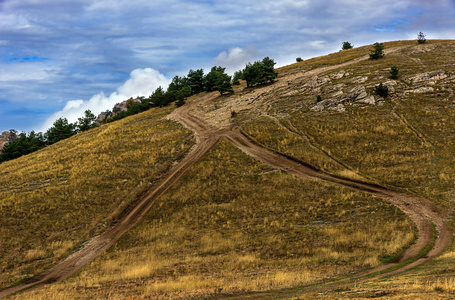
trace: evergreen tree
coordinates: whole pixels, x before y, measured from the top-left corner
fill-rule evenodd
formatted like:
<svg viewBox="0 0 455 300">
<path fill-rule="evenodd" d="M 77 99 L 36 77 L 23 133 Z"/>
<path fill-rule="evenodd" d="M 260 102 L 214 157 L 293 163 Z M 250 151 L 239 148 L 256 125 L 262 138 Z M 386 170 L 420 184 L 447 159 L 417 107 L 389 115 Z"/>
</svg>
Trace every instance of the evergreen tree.
<svg viewBox="0 0 455 300">
<path fill-rule="evenodd" d="M 347 42 L 343 42 L 342 45 L 342 50 L 352 49 L 353 47 L 353 45 L 351 43 L 346 41 Z"/>
<path fill-rule="evenodd" d="M 204 78 L 204 86 L 205 90 L 209 92 L 214 91 L 219 91 L 221 95 L 227 92 L 233 92 L 231 84 L 231 77 L 225 73 L 225 68 L 218 66 L 214 66 L 208 74 Z"/>
<path fill-rule="evenodd" d="M 201 92 L 204 91 L 204 86 L 203 81 L 204 77 L 204 73 L 203 69 L 199 69 L 195 71 L 191 69 L 190 70 L 187 76 L 186 81 L 187 79 L 187 84 L 190 88 L 191 90 L 191 94 L 196 94 Z"/>
<path fill-rule="evenodd" d="M 378 59 L 383 57 L 384 55 L 384 47 L 382 43 L 380 43 L 376 42 L 373 46 L 373 50 L 370 50 L 370 59 Z"/>
<path fill-rule="evenodd" d="M 163 107 L 164 106 L 168 105 L 171 101 L 170 94 L 167 94 L 163 89 L 161 86 L 159 86 L 150 97 L 150 101 L 153 106 Z"/>
<path fill-rule="evenodd" d="M 45 138 L 44 138 L 42 132 L 36 133 L 33 131 L 28 134 L 24 133 L 16 134 L 18 133 L 14 130 L 16 137 L 13 141 L 9 141 L 4 147 L 0 155 L 0 162 L 11 160 L 19 157 L 36 151 L 46 146 Z"/>
<path fill-rule="evenodd" d="M 241 70 L 234 72 L 234 75 L 232 81 L 233 81 L 233 85 L 240 85 L 240 84 L 239 80 L 242 79 L 243 75 Z"/>
<path fill-rule="evenodd" d="M 97 126 L 95 124 L 96 117 L 90 110 L 86 110 L 84 113 L 84 117 L 78 118 L 77 128 L 79 132 L 87 131 L 88 130 Z"/>
<path fill-rule="evenodd" d="M 248 63 L 245 68 L 242 72 L 244 81 L 246 80 L 248 86 L 266 83 L 268 81 L 272 82 L 276 78 L 278 74 L 274 71 L 274 67 L 275 63 L 274 60 L 269 58 L 270 57 L 266 57 L 261 61 L 257 61 L 252 64 Z"/>
<path fill-rule="evenodd" d="M 398 67 L 394 66 L 392 66 L 390 72 L 391 75 L 390 76 L 391 79 L 397 79 L 398 77 L 399 70 Z"/>
<path fill-rule="evenodd" d="M 45 138 L 47 139 L 47 143 L 49 144 L 53 144 L 61 140 L 68 138 L 77 133 L 76 126 L 76 125 L 72 123 L 68 123 L 68 120 L 65 118 L 60 118 L 54 122 L 52 127 L 47 130 L 45 134 Z"/>
<path fill-rule="evenodd" d="M 225 93 L 233 93 L 234 91 L 231 85 L 231 76 L 223 72 L 224 73 L 219 73 L 219 74 L 214 87 L 213 86 L 213 90 L 219 91 L 222 96 Z"/>
</svg>

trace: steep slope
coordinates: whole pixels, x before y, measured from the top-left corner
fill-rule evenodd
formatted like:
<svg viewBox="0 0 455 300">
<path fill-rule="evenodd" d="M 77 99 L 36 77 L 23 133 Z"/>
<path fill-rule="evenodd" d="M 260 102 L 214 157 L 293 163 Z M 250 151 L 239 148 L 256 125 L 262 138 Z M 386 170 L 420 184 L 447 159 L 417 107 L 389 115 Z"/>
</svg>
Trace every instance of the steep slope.
<svg viewBox="0 0 455 300">
<path fill-rule="evenodd" d="M 368 47 L 315 59 L 281 69 L 278 81 L 269 86 L 253 88 L 237 87 L 235 95 L 220 97 L 210 94 L 195 99 L 191 104 L 181 108 L 173 117 L 195 131 L 199 144 L 225 136 L 240 149 L 272 166 L 294 174 L 366 191 L 386 199 L 404 210 L 418 226 L 419 238 L 414 245 L 403 252 L 412 240 L 412 226 L 402 213 L 376 198 L 328 186 L 298 189 L 310 183 L 304 181 L 285 186 L 295 179 L 273 175 L 273 170 L 240 156 L 232 156 L 235 151 L 223 144 L 214 150 L 172 190 L 133 232 L 81 274 L 68 282 L 35 292 L 30 297 L 68 296 L 82 289 L 86 298 L 112 296 L 141 298 L 154 297 L 185 297 L 210 293 L 258 290 L 323 282 L 366 267 L 376 267 L 385 261 L 382 256 L 398 256 L 397 262 L 427 254 L 424 258 L 396 270 L 403 271 L 440 254 L 451 240 L 451 234 L 446 222 L 447 214 L 438 209 L 435 202 L 452 213 L 451 192 L 454 188 L 453 151 L 454 136 L 453 61 L 454 43 L 450 41 L 432 42 L 426 45 L 417 45 L 413 42 L 387 43 L 387 56 L 379 61 L 367 60 Z M 391 98 L 381 99 L 373 94 L 373 88 L 382 81 L 395 90 Z M 236 125 L 256 143 L 293 159 L 287 159 L 264 150 L 248 141 L 236 129 Z M 401 72 L 398 80 L 391 82 L 387 77 L 391 65 L 398 65 Z M 222 164 L 216 160 L 234 162 L 225 166 L 242 172 L 222 176 Z M 309 194 L 317 201 L 309 207 L 288 206 L 307 203 L 302 194 Z M 254 205 L 254 198 L 264 199 L 273 196 L 263 203 L 264 212 Z M 303 292 L 328 290 L 334 286 L 303 288 Z M 433 230 L 427 218 L 435 224 L 439 234 L 431 245 Z M 309 222 L 304 231 L 313 232 L 314 236 L 304 237 L 300 222 Z M 250 192 L 273 187 L 267 194 L 255 196 Z M 251 237 L 247 237 L 245 228 L 256 228 Z M 396 236 L 400 231 L 409 232 L 411 236 Z M 364 271 L 353 276 L 366 280 Z M 184 222 L 197 222 L 197 227 L 187 230 L 192 227 Z M 230 187 L 241 183 L 244 188 L 239 190 Z M 303 251 L 305 246 L 314 247 L 315 251 Z M 316 103 L 316 95 L 321 95 L 324 101 Z M 202 203 L 194 202 L 193 197 L 204 199 Z M 300 236 L 303 242 L 301 246 L 295 245 Z M 324 245 L 320 240 L 335 241 Z M 259 214 L 242 216 L 242 212 Z M 238 259 L 238 266 L 229 262 Z M 359 180 L 376 184 L 361 184 Z M 380 266 L 368 272 L 386 268 Z M 421 120 L 422 115 L 432 118 Z M 271 295 L 256 294 L 266 298 Z M 166 240 L 169 235 L 177 238 Z M 429 198 L 425 200 L 415 194 Z"/>
<path fill-rule="evenodd" d="M 174 162 L 181 159 L 194 142 L 189 131 L 175 123 L 164 119 L 171 109 L 154 109 L 140 115 L 108 125 L 97 128 L 63 141 L 32 154 L 2 164 L 0 171 L 0 207 L 1 211 L 0 242 L 0 281 L 2 289 L 17 281 L 33 277 L 78 249 L 87 241 L 110 227 L 165 173 L 171 168 Z"/>
</svg>

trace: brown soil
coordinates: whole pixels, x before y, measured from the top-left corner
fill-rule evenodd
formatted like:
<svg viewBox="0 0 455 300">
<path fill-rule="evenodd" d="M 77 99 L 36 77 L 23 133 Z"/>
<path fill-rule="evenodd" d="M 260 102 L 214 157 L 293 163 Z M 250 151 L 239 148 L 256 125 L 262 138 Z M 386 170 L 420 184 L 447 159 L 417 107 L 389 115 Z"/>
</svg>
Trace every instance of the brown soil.
<svg viewBox="0 0 455 300">
<path fill-rule="evenodd" d="M 230 113 L 232 109 L 238 111 L 245 108 L 249 108 L 256 114 L 262 114 L 266 112 L 268 106 L 266 97 L 260 97 L 265 101 L 246 101 L 242 98 L 234 97 L 216 113 L 208 113 L 204 106 L 219 95 L 215 92 L 206 95 L 177 109 L 169 117 L 183 124 L 194 132 L 197 141 L 189 155 L 163 178 L 159 184 L 142 199 L 116 224 L 112 228 L 88 242 L 82 249 L 73 254 L 64 261 L 46 272 L 24 283 L 4 290 L 0 292 L 0 298 L 26 289 L 39 288 L 46 284 L 62 281 L 83 268 L 108 249 L 126 232 L 136 225 L 148 211 L 159 197 L 167 191 L 186 171 L 206 154 L 216 143 L 222 137 L 226 138 L 235 146 L 247 154 L 273 167 L 298 176 L 315 179 L 370 193 L 388 201 L 402 210 L 415 222 L 418 232 L 418 237 L 414 244 L 395 262 L 378 267 L 359 274 L 352 275 L 338 280 L 346 279 L 343 283 L 302 287 L 299 292 L 288 290 L 271 291 L 275 293 L 282 292 L 289 296 L 335 289 L 368 280 L 399 273 L 426 262 L 440 254 L 451 243 L 452 235 L 445 213 L 436 205 L 430 201 L 408 193 L 390 190 L 382 187 L 347 179 L 339 178 L 320 172 L 302 164 L 264 149 L 253 143 L 241 134 L 240 130 L 230 123 Z M 368 58 L 364 57 L 336 66 L 316 69 L 305 73 L 295 74 L 280 78 L 279 82 L 247 94 L 252 99 L 280 87 L 297 78 L 305 78 L 329 70 L 355 63 Z M 435 229 L 438 233 L 432 249 L 423 257 L 390 271 L 371 276 L 371 274 L 381 271 L 410 259 L 416 258 L 420 251 L 433 241 Z M 269 298 L 268 292 L 229 295 L 229 298 Z"/>
</svg>

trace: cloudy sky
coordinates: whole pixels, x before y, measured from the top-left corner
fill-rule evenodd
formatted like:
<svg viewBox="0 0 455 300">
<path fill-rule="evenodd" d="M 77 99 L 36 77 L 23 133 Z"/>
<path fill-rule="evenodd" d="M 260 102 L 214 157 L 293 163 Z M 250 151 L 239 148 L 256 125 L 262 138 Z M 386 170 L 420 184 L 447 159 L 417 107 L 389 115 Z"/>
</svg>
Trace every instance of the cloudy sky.
<svg viewBox="0 0 455 300">
<path fill-rule="evenodd" d="M 279 1 L 219 0 L 42 0 L 0 0 L 0 132 L 12 128 L 23 131 L 45 131 L 58 117 L 65 117 L 73 123 L 87 108 L 97 114 L 132 96 L 148 96 L 160 85 L 165 88 L 174 75 L 186 75 L 190 69 L 203 68 L 206 72 L 214 65 L 221 65 L 231 72 L 243 68 L 245 63 L 269 56 L 280 66 L 294 62 L 296 57 L 308 58 L 338 51 L 343 41 L 348 41 L 357 46 L 392 40 L 415 39 L 419 31 L 423 31 L 429 39 L 455 39 L 455 0 L 283 0 Z"/>
</svg>

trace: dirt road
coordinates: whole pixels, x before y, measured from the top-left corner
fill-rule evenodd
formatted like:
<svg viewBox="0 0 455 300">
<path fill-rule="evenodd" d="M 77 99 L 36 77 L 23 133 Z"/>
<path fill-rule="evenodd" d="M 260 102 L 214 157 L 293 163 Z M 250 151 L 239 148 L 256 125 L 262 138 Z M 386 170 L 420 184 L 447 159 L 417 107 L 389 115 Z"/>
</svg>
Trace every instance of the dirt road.
<svg viewBox="0 0 455 300">
<path fill-rule="evenodd" d="M 420 198 L 410 194 L 391 190 L 381 187 L 352 180 L 338 178 L 315 170 L 285 157 L 264 149 L 253 143 L 240 133 L 238 128 L 231 126 L 226 126 L 227 122 L 221 122 L 222 126 L 218 126 L 210 120 L 204 118 L 203 114 L 196 115 L 197 107 L 216 98 L 217 92 L 206 95 L 197 100 L 187 104 L 174 111 L 169 117 L 183 124 L 194 132 L 196 139 L 196 144 L 186 158 L 169 172 L 165 178 L 141 200 L 136 204 L 134 208 L 109 230 L 93 239 L 80 250 L 69 257 L 64 261 L 46 272 L 24 283 L 4 290 L 0 292 L 0 298 L 27 289 L 40 287 L 46 284 L 62 281 L 83 268 L 110 247 L 126 232 L 136 225 L 154 204 L 156 200 L 170 188 L 187 170 L 204 156 L 216 143 L 222 137 L 226 138 L 235 146 L 247 154 L 273 167 L 298 176 L 315 179 L 370 193 L 382 198 L 403 210 L 416 224 L 418 231 L 418 240 L 401 256 L 397 262 L 378 267 L 363 273 L 344 278 L 345 282 L 326 286 L 308 286 L 302 293 L 329 290 L 371 279 L 398 273 L 420 264 L 424 263 L 440 254 L 451 242 L 452 234 L 445 215 L 437 206 L 426 199 Z M 423 257 L 418 259 L 413 262 L 390 271 L 380 274 L 369 276 L 377 272 L 385 270 L 409 259 L 415 258 L 424 247 L 433 241 L 434 230 L 433 223 L 438 233 L 433 248 Z M 247 293 L 236 297 L 254 297 L 258 298 L 267 297 L 265 293 Z M 308 74 L 300 74 L 300 76 L 310 76 L 329 70 L 328 67 L 310 71 Z M 349 63 L 355 63 L 362 59 L 358 59 Z"/>
</svg>

